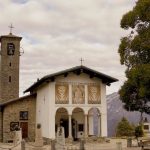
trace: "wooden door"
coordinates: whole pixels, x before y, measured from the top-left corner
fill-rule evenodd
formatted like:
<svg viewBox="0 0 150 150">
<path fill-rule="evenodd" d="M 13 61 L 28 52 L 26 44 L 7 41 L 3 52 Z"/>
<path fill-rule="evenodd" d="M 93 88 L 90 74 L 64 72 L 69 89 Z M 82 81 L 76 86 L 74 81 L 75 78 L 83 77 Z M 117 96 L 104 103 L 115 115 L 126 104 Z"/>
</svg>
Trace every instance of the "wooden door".
<svg viewBox="0 0 150 150">
<path fill-rule="evenodd" d="M 22 138 L 28 138 L 28 122 L 20 122 L 20 126 L 22 130 Z"/>
</svg>

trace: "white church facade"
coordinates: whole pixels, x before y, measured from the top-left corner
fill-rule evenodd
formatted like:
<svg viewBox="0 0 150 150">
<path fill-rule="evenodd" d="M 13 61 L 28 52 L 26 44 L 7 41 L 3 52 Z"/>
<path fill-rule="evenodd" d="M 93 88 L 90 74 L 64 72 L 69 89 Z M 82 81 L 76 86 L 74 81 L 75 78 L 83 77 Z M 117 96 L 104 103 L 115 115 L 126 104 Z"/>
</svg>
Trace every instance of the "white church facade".
<svg viewBox="0 0 150 150">
<path fill-rule="evenodd" d="M 106 86 L 119 80 L 84 66 L 78 66 L 65 70 L 52 74 L 45 76 L 32 85 L 27 89 L 23 92 L 28 93 L 28 95 L 19 98 L 19 68 L 20 46 L 21 37 L 16 36 L 11 33 L 9 35 L 5 35 L 0 37 L 1 46 L 0 73 L 0 137 L 0 141 L 7 142 L 12 140 L 12 134 L 15 129 L 16 125 L 21 127 L 24 140 L 25 139 L 29 139 L 34 142 L 35 134 L 35 129 L 37 124 L 41 124 L 42 130 L 42 134 L 43 138 L 50 139 L 55 139 L 56 137 L 57 128 L 60 126 L 64 126 L 65 137 L 71 139 L 76 140 L 82 137 L 89 137 L 95 135 L 99 137 L 107 137 L 107 115 L 106 92 Z"/>
<path fill-rule="evenodd" d="M 84 66 L 78 66 L 73 68 L 66 70 L 44 77 L 24 92 L 30 91 L 32 93 L 37 93 L 36 102 L 36 123 L 41 123 L 42 127 L 43 136 L 47 138 L 54 139 L 56 134 L 57 128 L 59 126 L 63 126 L 65 130 L 65 137 L 73 138 L 74 139 L 78 139 L 82 137 L 86 137 L 91 136 L 95 134 L 100 137 L 107 137 L 107 116 L 106 93 L 106 86 L 113 82 L 118 81 L 113 78 L 93 70 Z M 95 132 L 94 134 L 94 128 L 97 128 Z M 95 116 L 96 120 L 93 120 Z"/>
</svg>

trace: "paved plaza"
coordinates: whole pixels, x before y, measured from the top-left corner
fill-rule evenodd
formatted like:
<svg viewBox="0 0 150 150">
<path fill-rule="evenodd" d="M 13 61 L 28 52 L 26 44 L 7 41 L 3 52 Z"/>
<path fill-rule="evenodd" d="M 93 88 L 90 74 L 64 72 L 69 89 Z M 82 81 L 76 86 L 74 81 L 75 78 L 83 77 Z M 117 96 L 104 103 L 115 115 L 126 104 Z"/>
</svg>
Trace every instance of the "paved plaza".
<svg viewBox="0 0 150 150">
<path fill-rule="evenodd" d="M 86 143 L 85 146 L 85 150 L 118 150 L 117 148 L 117 144 L 115 143 L 121 142 L 122 148 L 122 150 L 141 150 L 141 148 L 137 147 L 137 142 L 135 141 L 133 141 L 133 147 L 129 148 L 127 148 L 127 141 L 124 139 L 112 139 L 111 138 L 110 143 Z M 0 150 L 21 150 L 21 147 L 20 146 L 16 147 L 13 148 L 13 144 L 8 144 L 0 143 Z M 66 145 L 64 150 L 79 150 L 79 143 L 73 143 L 72 145 L 68 144 Z M 26 150 L 32 150 L 30 149 L 34 148 L 33 143 L 26 143 Z M 50 145 L 46 145 L 45 147 L 44 145 L 44 150 L 51 150 Z"/>
</svg>

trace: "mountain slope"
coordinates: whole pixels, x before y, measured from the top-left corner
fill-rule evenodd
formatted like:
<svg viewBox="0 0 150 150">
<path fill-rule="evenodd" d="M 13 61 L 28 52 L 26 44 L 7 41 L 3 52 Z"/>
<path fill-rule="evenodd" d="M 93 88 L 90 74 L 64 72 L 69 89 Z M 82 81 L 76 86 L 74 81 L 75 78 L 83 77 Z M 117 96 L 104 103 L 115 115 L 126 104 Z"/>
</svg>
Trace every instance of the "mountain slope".
<svg viewBox="0 0 150 150">
<path fill-rule="evenodd" d="M 118 123 L 121 119 L 122 117 L 126 117 L 130 122 L 134 124 L 138 124 L 138 123 L 140 119 L 140 113 L 135 111 L 136 112 L 128 112 L 123 108 L 123 104 L 120 100 L 119 98 L 119 94 L 117 93 L 113 93 L 107 96 L 107 112 L 108 128 L 108 136 L 115 136 L 115 133 L 116 127 Z M 145 114 L 144 113 L 144 117 L 147 117 L 148 120 L 150 120 L 150 116 Z"/>
</svg>

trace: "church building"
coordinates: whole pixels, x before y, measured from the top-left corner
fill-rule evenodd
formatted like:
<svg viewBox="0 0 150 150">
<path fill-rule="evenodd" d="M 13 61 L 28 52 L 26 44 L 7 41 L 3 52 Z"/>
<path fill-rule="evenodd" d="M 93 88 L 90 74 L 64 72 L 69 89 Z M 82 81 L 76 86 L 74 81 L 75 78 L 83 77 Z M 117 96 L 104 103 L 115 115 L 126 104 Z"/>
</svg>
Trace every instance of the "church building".
<svg viewBox="0 0 150 150">
<path fill-rule="evenodd" d="M 22 134 L 23 138 L 29 141 L 34 141 L 35 137 L 35 129 L 37 124 L 41 124 L 42 131 L 42 135 L 45 140 L 55 139 L 56 137 L 57 128 L 60 126 L 64 126 L 65 136 L 67 139 L 77 140 L 83 137 L 86 138 L 95 135 L 99 137 L 107 137 L 107 115 L 106 92 L 106 86 L 110 86 L 111 83 L 118 81 L 118 80 L 114 78 L 82 65 L 67 69 L 53 74 L 47 75 L 40 79 L 23 92 L 28 94 L 24 96 L 19 98 L 19 70 L 20 48 L 20 42 L 22 38 L 14 35 L 11 33 L 8 35 L 4 35 L 0 37 L 1 48 L 0 53 L 0 141 L 7 142 L 11 142 L 13 138 L 14 131 L 16 126 L 19 126 L 22 130 Z"/>
</svg>

